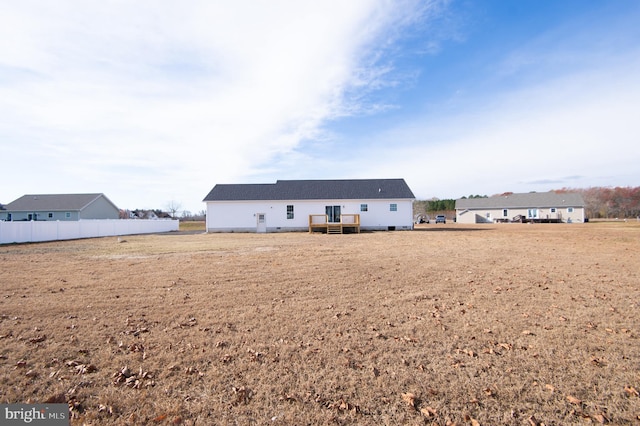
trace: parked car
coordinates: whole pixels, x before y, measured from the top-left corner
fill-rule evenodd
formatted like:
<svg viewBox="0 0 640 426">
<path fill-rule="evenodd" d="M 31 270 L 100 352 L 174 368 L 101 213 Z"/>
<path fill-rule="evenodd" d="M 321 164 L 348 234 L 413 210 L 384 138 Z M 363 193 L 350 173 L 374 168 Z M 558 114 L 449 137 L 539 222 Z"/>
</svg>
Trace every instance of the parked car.
<svg viewBox="0 0 640 426">
<path fill-rule="evenodd" d="M 446 222 L 446 217 L 443 215 L 437 215 L 435 221 L 436 225 L 437 223 L 441 223 L 445 224 Z"/>
</svg>

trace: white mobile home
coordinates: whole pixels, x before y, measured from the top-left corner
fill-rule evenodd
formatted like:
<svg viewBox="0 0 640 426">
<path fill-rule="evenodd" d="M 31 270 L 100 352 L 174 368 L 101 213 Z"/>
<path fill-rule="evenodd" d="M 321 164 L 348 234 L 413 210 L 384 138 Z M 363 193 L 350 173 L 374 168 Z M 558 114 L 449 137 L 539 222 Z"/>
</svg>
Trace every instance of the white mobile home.
<svg viewBox="0 0 640 426">
<path fill-rule="evenodd" d="M 575 222 L 585 222 L 584 202 L 581 195 L 577 193 L 560 193 L 552 192 L 534 193 L 505 194 L 493 197 L 461 199 L 456 200 L 456 222 L 461 223 L 481 223 L 514 222 L 568 223 Z"/>
<path fill-rule="evenodd" d="M 404 179 L 363 179 L 359 180 L 279 180 L 274 184 L 216 184 L 203 201 L 206 203 L 206 232 L 259 232 L 310 231 L 320 224 L 315 218 L 324 218 L 325 229 L 333 224 L 342 224 L 346 227 L 368 230 L 413 230 L 413 217 L 412 204 L 415 198 Z"/>
</svg>

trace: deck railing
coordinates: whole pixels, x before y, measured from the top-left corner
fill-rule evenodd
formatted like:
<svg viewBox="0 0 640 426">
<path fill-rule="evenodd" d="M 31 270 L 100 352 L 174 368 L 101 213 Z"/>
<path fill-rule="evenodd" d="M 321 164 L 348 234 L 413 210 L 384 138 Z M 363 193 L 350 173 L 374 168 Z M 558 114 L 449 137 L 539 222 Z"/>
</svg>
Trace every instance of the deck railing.
<svg viewBox="0 0 640 426">
<path fill-rule="evenodd" d="M 309 232 L 313 232 L 315 230 L 322 230 L 328 233 L 343 233 L 344 228 L 352 229 L 359 233 L 360 231 L 360 214 L 340 214 L 340 222 L 329 222 L 329 217 L 325 214 L 313 214 L 309 216 Z"/>
</svg>

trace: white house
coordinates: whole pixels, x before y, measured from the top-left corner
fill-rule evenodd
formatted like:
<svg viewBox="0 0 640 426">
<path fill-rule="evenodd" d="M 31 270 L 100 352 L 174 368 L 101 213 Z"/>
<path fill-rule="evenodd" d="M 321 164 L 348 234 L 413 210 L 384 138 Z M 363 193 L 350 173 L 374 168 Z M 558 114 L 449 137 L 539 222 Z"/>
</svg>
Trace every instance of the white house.
<svg viewBox="0 0 640 426">
<path fill-rule="evenodd" d="M 312 227 L 319 223 L 315 220 L 320 217 L 326 225 L 337 224 L 350 225 L 358 230 L 413 230 L 413 215 L 412 204 L 415 198 L 404 179 L 362 179 L 358 180 L 279 180 L 274 184 L 216 184 L 203 201 L 206 203 L 206 232 L 258 232 L 311 231 Z"/>
<path fill-rule="evenodd" d="M 534 192 L 530 193 L 514 193 L 482 198 L 456 199 L 456 222 L 461 223 L 484 223 L 507 222 L 547 222 L 551 223 L 572 222 L 585 222 L 585 204 L 580 193 Z"/>
</svg>

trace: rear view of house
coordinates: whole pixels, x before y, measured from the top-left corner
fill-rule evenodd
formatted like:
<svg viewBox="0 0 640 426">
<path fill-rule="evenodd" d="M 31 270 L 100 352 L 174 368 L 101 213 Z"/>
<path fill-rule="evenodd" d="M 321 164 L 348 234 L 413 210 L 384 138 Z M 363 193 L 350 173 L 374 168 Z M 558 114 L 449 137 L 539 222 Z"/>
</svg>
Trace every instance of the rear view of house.
<svg viewBox="0 0 640 426">
<path fill-rule="evenodd" d="M 326 225 L 349 222 L 350 227 L 365 230 L 413 230 L 413 219 L 412 204 L 415 197 L 404 179 L 361 179 L 359 180 L 279 180 L 274 184 L 216 184 L 203 201 L 207 205 L 206 226 L 207 232 L 265 232 L 306 231 L 312 229 L 314 217 L 324 217 Z"/>
<path fill-rule="evenodd" d="M 552 192 L 536 193 L 527 193 L 511 194 L 481 198 L 457 199 L 456 204 L 456 219 L 458 223 L 484 223 L 507 222 L 537 222 L 558 223 L 585 222 L 584 202 L 581 195 L 577 193 L 560 193 Z"/>
<path fill-rule="evenodd" d="M 6 205 L 4 210 L 0 212 L 0 220 L 15 221 L 56 221 L 75 221 L 85 219 L 119 219 L 119 210 L 104 194 L 98 193 L 90 194 L 37 194 L 25 195 Z"/>
</svg>

